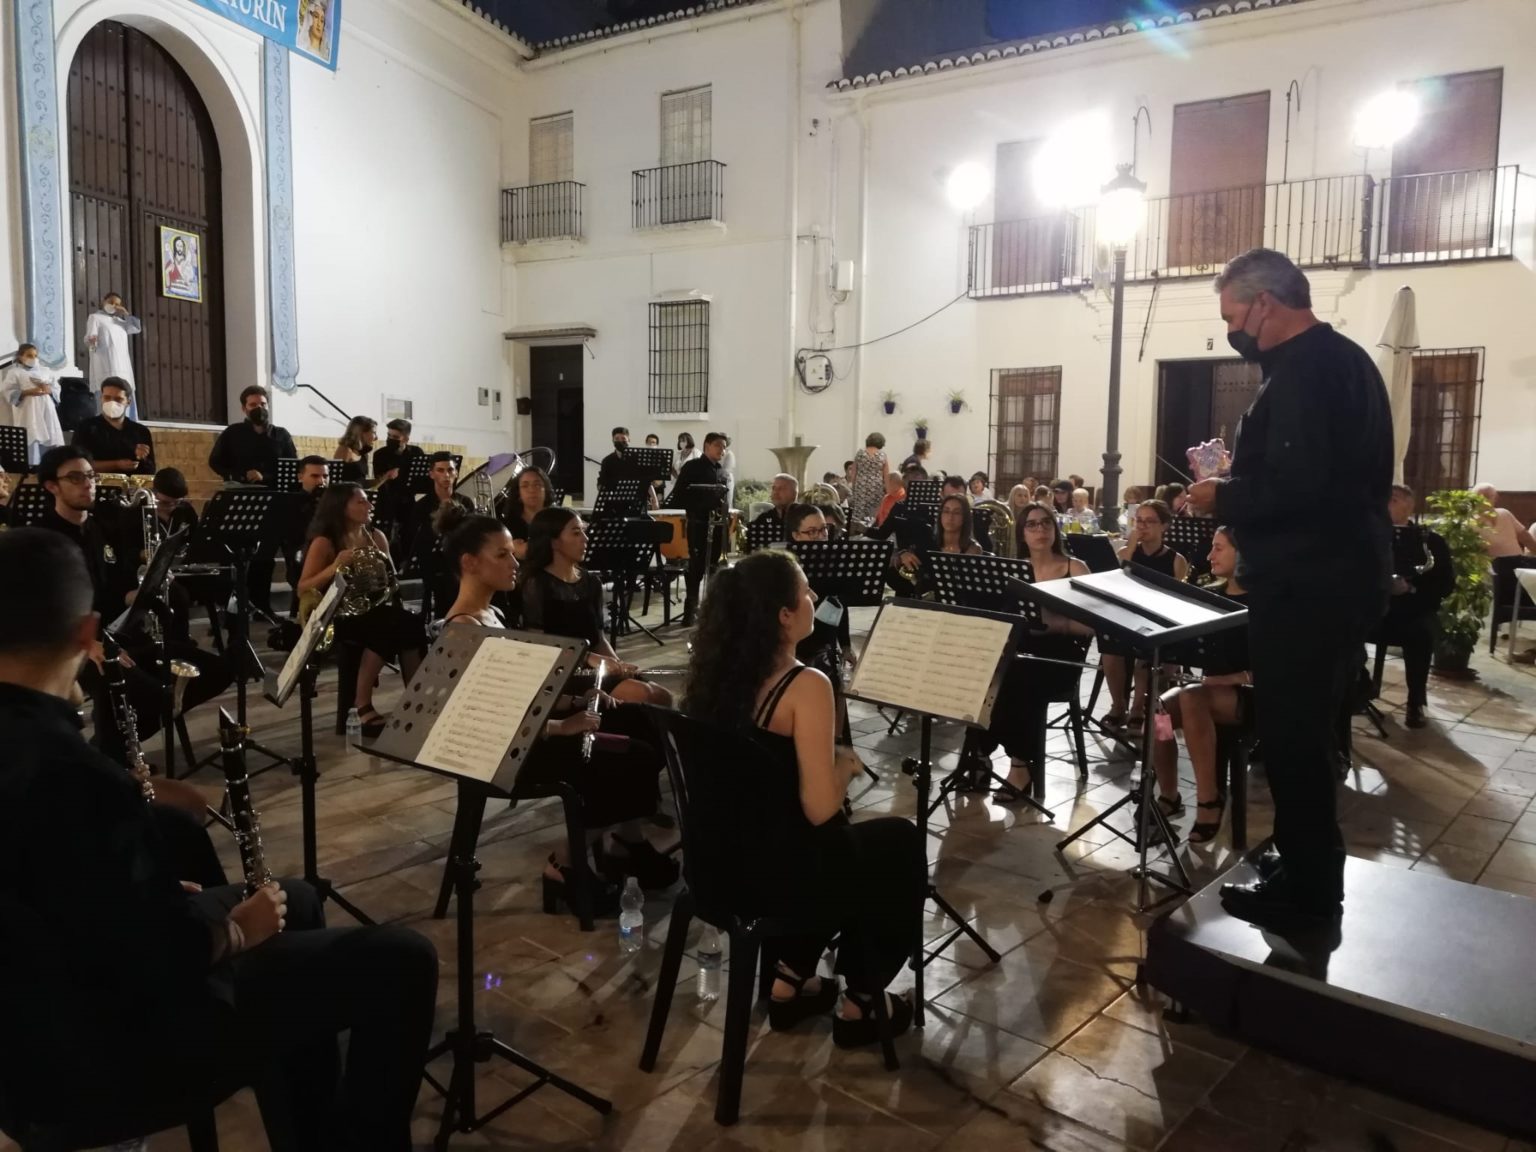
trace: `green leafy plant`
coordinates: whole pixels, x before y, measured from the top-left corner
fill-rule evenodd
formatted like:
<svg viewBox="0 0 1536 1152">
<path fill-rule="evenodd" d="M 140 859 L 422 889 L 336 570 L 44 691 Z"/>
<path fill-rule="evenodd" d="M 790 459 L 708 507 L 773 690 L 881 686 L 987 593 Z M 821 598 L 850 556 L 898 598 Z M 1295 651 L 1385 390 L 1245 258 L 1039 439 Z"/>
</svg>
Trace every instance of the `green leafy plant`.
<svg viewBox="0 0 1536 1152">
<path fill-rule="evenodd" d="M 1427 524 L 1444 539 L 1451 555 L 1455 578 L 1452 590 L 1439 608 L 1439 635 L 1436 645 L 1436 665 L 1452 669 L 1463 669 L 1476 646 L 1492 607 L 1493 588 L 1488 556 L 1481 529 L 1485 517 L 1493 510 L 1485 497 L 1471 491 L 1448 490 L 1429 495 L 1427 502 L 1431 515 Z"/>
<path fill-rule="evenodd" d="M 887 415 L 894 414 L 899 396 L 898 392 L 887 390 L 882 393 L 882 403 L 884 410 Z"/>
<path fill-rule="evenodd" d="M 963 390 L 951 390 L 948 394 L 948 402 L 952 413 L 958 414 L 966 404 L 965 394 Z"/>
<path fill-rule="evenodd" d="M 914 431 L 919 439 L 925 439 L 930 425 L 930 420 L 926 417 L 918 417 L 913 422 Z"/>
</svg>

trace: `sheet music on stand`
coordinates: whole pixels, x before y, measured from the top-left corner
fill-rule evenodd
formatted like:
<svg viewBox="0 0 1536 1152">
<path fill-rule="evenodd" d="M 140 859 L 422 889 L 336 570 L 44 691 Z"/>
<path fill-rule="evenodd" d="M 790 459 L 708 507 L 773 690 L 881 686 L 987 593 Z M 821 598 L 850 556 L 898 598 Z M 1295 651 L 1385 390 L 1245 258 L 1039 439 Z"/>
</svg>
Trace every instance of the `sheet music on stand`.
<svg viewBox="0 0 1536 1152">
<path fill-rule="evenodd" d="M 431 453 L 420 456 L 412 456 L 409 461 L 406 477 L 407 491 L 413 495 L 428 493 L 433 489 L 430 473 L 431 465 Z M 463 455 L 454 453 L 451 458 L 456 473 L 462 469 Z"/>
<path fill-rule="evenodd" d="M 835 596 L 845 608 L 878 606 L 884 599 L 885 581 L 894 549 L 894 541 L 855 538 L 836 541 L 794 541 L 788 546 L 800 563 L 810 586 L 820 600 Z"/>
<path fill-rule="evenodd" d="M 139 593 L 132 604 L 106 628 L 115 635 L 128 635 L 136 632 L 143 619 L 148 613 L 152 596 L 143 595 L 146 589 L 153 589 L 157 595 L 165 586 L 175 563 L 190 537 L 190 528 L 184 525 L 175 532 L 164 537 L 146 566 L 144 578 L 139 582 Z"/>
<path fill-rule="evenodd" d="M 626 477 L 612 482 L 600 490 L 592 511 L 593 518 L 636 517 L 643 515 L 647 504 L 648 481 L 631 477 Z"/>
<path fill-rule="evenodd" d="M 279 458 L 276 463 L 275 478 L 271 486 L 276 492 L 290 492 L 299 490 L 300 458 Z M 326 461 L 326 483 L 332 485 L 342 483 L 345 461 L 332 459 Z"/>
<path fill-rule="evenodd" d="M 992 708 L 1001 684 L 1005 657 L 1011 657 L 1018 620 L 998 614 L 927 602 L 902 600 L 886 603 L 876 618 L 848 691 L 848 696 L 918 714 L 984 727 L 990 722 Z"/>
<path fill-rule="evenodd" d="M 1121 564 L 1111 539 L 1108 535 L 1071 533 L 1061 535 L 1067 550 L 1071 556 L 1081 561 L 1094 573 L 1118 570 Z"/>
<path fill-rule="evenodd" d="M 35 526 L 41 523 L 47 514 L 54 506 L 54 496 L 40 484 L 26 483 L 17 486 L 13 493 L 7 509 L 7 523 L 13 527 Z"/>
<path fill-rule="evenodd" d="M 346 577 L 338 571 L 320 604 L 312 611 L 281 669 L 275 674 L 267 673 L 264 695 L 274 704 L 283 707 L 299 683 L 304 669 L 311 659 L 319 642 L 332 622 L 346 588 Z"/>
<path fill-rule="evenodd" d="M 28 462 L 27 430 L 19 425 L 0 425 L 0 471 L 16 474 L 26 474 L 33 471 Z"/>
<path fill-rule="evenodd" d="M 1022 615 L 1034 630 L 1043 626 L 1038 606 L 1020 596 L 1010 585 L 1012 581 L 1034 582 L 1033 567 L 1028 560 L 982 554 L 974 555 L 930 551 L 923 561 L 931 570 L 939 599 L 943 603 L 1000 613 Z"/>
<path fill-rule="evenodd" d="M 400 701 L 382 735 L 370 749 L 374 755 L 487 787 L 504 796 L 512 792 L 525 755 L 539 737 L 556 700 L 579 663 L 585 647 L 580 642 L 550 635 L 455 624 L 444 629 Z"/>
</svg>

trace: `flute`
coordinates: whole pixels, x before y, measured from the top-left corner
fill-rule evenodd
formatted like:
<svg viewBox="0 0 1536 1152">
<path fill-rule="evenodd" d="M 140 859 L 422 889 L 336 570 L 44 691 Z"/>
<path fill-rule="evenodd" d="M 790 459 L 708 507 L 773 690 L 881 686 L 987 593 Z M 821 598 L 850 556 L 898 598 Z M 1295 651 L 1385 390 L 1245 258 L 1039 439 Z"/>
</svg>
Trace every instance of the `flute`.
<svg viewBox="0 0 1536 1152">
<path fill-rule="evenodd" d="M 600 659 L 596 667 L 596 674 L 594 690 L 586 710 L 589 715 L 597 716 L 599 709 L 599 702 L 601 695 L 601 688 L 607 667 L 606 661 Z M 590 762 L 597 734 L 596 730 L 591 730 L 584 733 L 582 739 L 582 755 L 584 761 Z"/>
</svg>

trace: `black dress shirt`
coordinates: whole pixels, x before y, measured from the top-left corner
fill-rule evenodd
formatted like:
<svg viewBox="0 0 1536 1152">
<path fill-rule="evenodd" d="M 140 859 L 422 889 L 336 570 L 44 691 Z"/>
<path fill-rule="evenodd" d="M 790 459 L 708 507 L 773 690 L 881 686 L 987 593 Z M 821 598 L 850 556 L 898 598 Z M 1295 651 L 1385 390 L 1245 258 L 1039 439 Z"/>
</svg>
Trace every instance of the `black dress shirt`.
<svg viewBox="0 0 1536 1152">
<path fill-rule="evenodd" d="M 750 522 L 753 527 L 771 522 L 777 522 L 778 530 L 773 539 L 779 541 L 788 541 L 789 537 L 787 530 L 787 517 L 783 514 L 786 510 L 773 506 L 763 511 Z"/>
<path fill-rule="evenodd" d="M 402 481 L 406 478 L 410 460 L 425 455 L 424 450 L 415 445 L 407 445 L 402 449 L 387 443 L 373 450 L 372 457 L 373 476 L 378 479 L 391 470 L 398 469 Z"/>
<path fill-rule="evenodd" d="M 142 443 L 150 449 L 149 454 L 125 471 L 129 474 L 153 475 L 156 470 L 151 431 L 142 424 L 125 418 L 120 428 L 114 428 L 104 416 L 98 415 L 82 421 L 73 432 L 72 446 L 88 451 L 93 461 L 131 461 L 135 459 L 135 448 Z"/>
<path fill-rule="evenodd" d="M 711 510 L 717 506 L 718 499 L 715 493 L 698 492 L 692 491 L 701 486 L 725 485 L 726 481 L 720 464 L 704 454 L 684 463 L 671 493 L 666 502 L 667 507 L 685 510 L 689 519 L 707 519 Z"/>
<path fill-rule="evenodd" d="M 94 590 L 93 609 L 100 615 L 102 626 L 109 624 L 125 610 L 127 593 L 137 588 L 138 553 L 130 550 L 124 541 L 114 539 L 95 515 L 88 515 L 83 524 L 77 525 L 59 516 L 55 509 L 49 508 L 37 526 L 66 535 L 79 546 L 85 559 Z"/>
<path fill-rule="evenodd" d="M 261 473 L 266 483 L 276 483 L 276 461 L 281 458 L 296 458 L 297 454 L 292 438 L 285 428 L 269 425 L 266 432 L 259 432 L 246 420 L 227 427 L 218 437 L 210 453 L 209 466 L 224 479 L 244 483 L 248 471 L 254 470 Z"/>
<path fill-rule="evenodd" d="M 641 473 L 627 454 L 615 451 L 609 454 L 601 461 L 598 479 L 599 490 L 611 487 L 616 481 L 630 479 L 642 479 Z"/>
</svg>

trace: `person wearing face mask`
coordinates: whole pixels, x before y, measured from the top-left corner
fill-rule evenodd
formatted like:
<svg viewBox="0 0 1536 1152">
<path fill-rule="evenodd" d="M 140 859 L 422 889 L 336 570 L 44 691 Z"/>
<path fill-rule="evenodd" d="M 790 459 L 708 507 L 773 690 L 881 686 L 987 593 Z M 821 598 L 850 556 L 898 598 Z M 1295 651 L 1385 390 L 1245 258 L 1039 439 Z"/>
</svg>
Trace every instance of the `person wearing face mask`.
<svg viewBox="0 0 1536 1152">
<path fill-rule="evenodd" d="M 611 486 L 617 481 L 631 478 L 636 475 L 633 467 L 626 458 L 629 439 L 629 430 L 621 426 L 612 429 L 612 441 L 613 451 L 601 461 L 598 481 L 598 486 L 600 491 Z"/>
<path fill-rule="evenodd" d="M 132 390 L 127 381 L 116 377 L 108 377 L 100 382 L 101 413 L 87 419 L 76 428 L 71 442 L 73 446 L 88 451 L 98 472 L 151 475 L 156 472 L 152 434 L 149 429 L 128 416 Z"/>
<path fill-rule="evenodd" d="M 245 419 L 229 426 L 217 438 L 209 456 L 209 467 L 228 482 L 271 485 L 276 480 L 276 461 L 281 458 L 296 458 L 297 454 L 292 438 L 286 429 L 271 424 L 268 393 L 260 385 L 250 385 L 240 393 L 240 403 Z"/>
<path fill-rule="evenodd" d="M 34 468 L 47 448 L 64 445 L 65 441 L 57 410 L 60 388 L 52 373 L 40 363 L 37 346 L 29 343 L 20 345 L 15 361 L 0 378 L 0 393 L 10 406 L 9 423 L 26 429 L 28 444 L 28 462 Z"/>
<path fill-rule="evenodd" d="M 85 341 L 88 352 L 88 381 L 92 392 L 100 392 L 111 379 L 122 381 L 127 387 L 129 417 L 136 420 L 135 381 L 128 337 L 142 333 L 142 322 L 125 309 L 120 295 L 110 291 L 104 297 L 100 308 L 91 314 L 87 322 Z"/>
<path fill-rule="evenodd" d="M 1386 386 L 1367 352 L 1313 315 L 1307 277 L 1281 253 L 1258 248 L 1232 260 L 1214 282 L 1232 348 L 1263 369 L 1264 385 L 1239 425 L 1229 478 L 1201 480 L 1187 491 L 1195 514 L 1212 514 L 1232 528 L 1240 555 L 1237 577 L 1249 594 L 1248 622 L 1257 722 L 1275 805 L 1274 842 L 1279 854 L 1256 883 L 1223 885 L 1222 898 L 1231 914 L 1265 925 L 1330 922 L 1342 912 L 1345 851 L 1336 810 L 1338 749 L 1335 727 L 1351 677 L 1363 660 L 1363 641 L 1386 611 L 1392 584 L 1392 533 L 1388 510 L 1394 467 L 1392 420 Z"/>
</svg>

